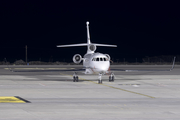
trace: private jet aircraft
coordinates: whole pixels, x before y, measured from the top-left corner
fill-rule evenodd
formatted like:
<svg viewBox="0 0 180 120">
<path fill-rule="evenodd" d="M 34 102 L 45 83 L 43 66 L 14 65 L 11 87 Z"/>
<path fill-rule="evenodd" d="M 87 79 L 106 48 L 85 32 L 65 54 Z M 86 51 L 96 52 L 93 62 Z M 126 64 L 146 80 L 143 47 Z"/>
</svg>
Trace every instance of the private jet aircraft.
<svg viewBox="0 0 180 120">
<path fill-rule="evenodd" d="M 115 78 L 113 72 L 110 71 L 110 56 L 107 54 L 99 53 L 95 53 L 97 46 L 113 47 L 117 47 L 117 45 L 100 44 L 92 43 L 91 44 L 90 38 L 89 27 L 89 23 L 87 20 L 86 24 L 87 30 L 87 43 L 76 44 L 64 45 L 59 45 L 56 47 L 66 47 L 83 46 L 87 46 L 87 52 L 82 59 L 82 56 L 79 54 L 75 54 L 73 57 L 73 62 L 77 64 L 79 64 L 82 60 L 83 62 L 83 66 L 85 70 L 84 74 L 99 74 L 99 78 L 98 83 L 102 83 L 102 75 L 104 75 L 108 73 L 110 73 L 109 80 L 109 82 L 113 82 Z M 76 72 L 74 72 L 73 76 L 73 80 L 74 82 L 78 82 L 78 76 Z M 172 67 L 170 70 L 170 71 L 174 68 L 175 56 L 174 59 Z M 138 70 L 122 70 L 124 71 L 138 71 Z M 115 69 L 118 71 L 123 71 L 121 70 L 123 69 L 119 70 Z M 141 71 L 143 71 L 144 70 L 139 70 Z"/>
<path fill-rule="evenodd" d="M 76 44 L 66 45 L 59 45 L 56 47 L 66 47 L 83 46 L 87 46 L 87 52 L 84 56 L 83 59 L 81 55 L 77 54 L 76 53 L 73 57 L 73 62 L 77 64 L 79 64 L 82 60 L 83 62 L 83 66 L 85 69 L 85 74 L 99 74 L 99 78 L 98 83 L 102 83 L 102 75 L 109 73 L 110 65 L 110 56 L 107 54 L 99 53 L 95 53 L 96 49 L 96 46 L 114 47 L 118 47 L 115 45 L 101 44 L 91 43 L 90 39 L 89 26 L 89 22 L 86 22 L 87 28 L 87 43 Z M 73 81 L 76 82 L 78 81 L 78 76 L 76 72 L 75 72 L 73 76 Z M 114 81 L 114 75 L 112 72 L 111 75 L 109 77 L 109 81 Z"/>
</svg>

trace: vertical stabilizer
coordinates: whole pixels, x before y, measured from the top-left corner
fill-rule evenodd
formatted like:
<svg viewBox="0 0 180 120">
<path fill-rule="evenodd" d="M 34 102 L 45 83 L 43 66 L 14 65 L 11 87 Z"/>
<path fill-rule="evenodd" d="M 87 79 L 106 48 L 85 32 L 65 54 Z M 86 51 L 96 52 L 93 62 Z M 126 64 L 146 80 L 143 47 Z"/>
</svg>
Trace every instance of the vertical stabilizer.
<svg viewBox="0 0 180 120">
<path fill-rule="evenodd" d="M 90 39 L 89 26 L 89 22 L 88 21 L 86 22 L 87 28 L 87 44 L 91 44 Z"/>
<path fill-rule="evenodd" d="M 111 47 L 118 47 L 115 45 L 101 44 L 93 43 L 92 44 L 90 40 L 89 25 L 89 21 L 86 22 L 87 32 L 87 43 L 76 44 L 64 45 L 59 45 L 56 47 L 68 47 L 83 46 L 87 46 L 87 54 L 90 54 L 95 52 L 96 48 L 96 46 L 100 46 Z"/>
</svg>

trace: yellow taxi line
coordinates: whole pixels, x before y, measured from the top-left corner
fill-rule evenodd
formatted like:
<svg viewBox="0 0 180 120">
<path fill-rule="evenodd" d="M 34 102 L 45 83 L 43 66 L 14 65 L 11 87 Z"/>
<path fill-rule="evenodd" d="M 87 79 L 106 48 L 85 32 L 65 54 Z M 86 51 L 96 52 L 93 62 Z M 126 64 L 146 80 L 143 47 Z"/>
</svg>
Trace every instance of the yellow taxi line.
<svg viewBox="0 0 180 120">
<path fill-rule="evenodd" d="M 29 101 L 28 101 L 16 96 L 0 96 L 0 103 L 29 103 Z"/>
</svg>

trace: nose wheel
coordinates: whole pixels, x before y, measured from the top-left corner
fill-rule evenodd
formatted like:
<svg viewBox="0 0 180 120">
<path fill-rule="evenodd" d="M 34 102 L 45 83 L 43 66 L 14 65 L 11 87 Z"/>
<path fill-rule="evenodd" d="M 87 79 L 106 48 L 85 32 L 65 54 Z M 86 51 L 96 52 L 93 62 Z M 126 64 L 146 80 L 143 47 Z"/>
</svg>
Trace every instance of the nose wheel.
<svg viewBox="0 0 180 120">
<path fill-rule="evenodd" d="M 112 72 L 111 75 L 109 77 L 109 82 L 114 82 L 114 74 Z"/>
<path fill-rule="evenodd" d="M 76 73 L 76 71 L 73 75 L 73 82 L 78 82 L 79 79 Z"/>
<path fill-rule="evenodd" d="M 99 77 L 98 84 L 102 84 L 102 75 L 103 74 L 99 73 Z"/>
</svg>

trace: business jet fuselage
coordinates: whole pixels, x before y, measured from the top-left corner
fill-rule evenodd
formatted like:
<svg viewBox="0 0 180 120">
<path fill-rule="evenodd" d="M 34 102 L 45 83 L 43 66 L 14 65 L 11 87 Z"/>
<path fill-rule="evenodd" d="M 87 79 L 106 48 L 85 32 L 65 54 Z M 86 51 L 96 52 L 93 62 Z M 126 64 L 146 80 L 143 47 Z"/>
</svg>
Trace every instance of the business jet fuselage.
<svg viewBox="0 0 180 120">
<path fill-rule="evenodd" d="M 108 71 L 110 66 L 110 62 L 108 57 L 104 54 L 100 53 L 93 53 L 91 54 L 85 54 L 84 56 L 83 65 L 86 69 L 85 74 L 90 74 L 97 73 L 106 74 Z"/>
<path fill-rule="evenodd" d="M 77 54 L 74 55 L 73 58 L 74 63 L 79 64 L 82 60 L 83 62 L 83 66 L 85 69 L 85 74 L 99 74 L 99 79 L 98 83 L 102 83 L 102 81 L 101 79 L 103 74 L 109 73 L 110 63 L 110 56 L 107 54 L 99 53 L 95 53 L 96 49 L 97 46 L 114 47 L 118 47 L 115 45 L 101 44 L 91 43 L 90 39 L 89 28 L 89 22 L 86 22 L 87 28 L 87 43 L 78 44 L 64 45 L 59 45 L 56 47 L 66 47 L 83 46 L 87 46 L 87 53 L 82 57 L 81 55 Z M 109 82 L 114 81 L 114 75 L 112 72 L 109 78 Z M 77 81 L 78 81 L 78 77 L 76 73 L 76 71 L 73 76 L 74 82 Z"/>
</svg>

